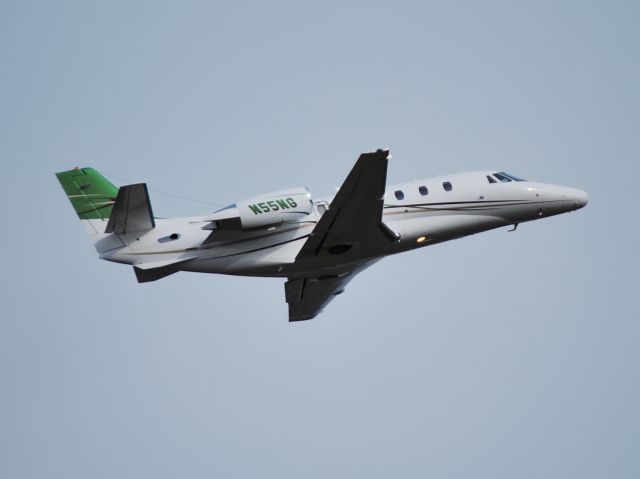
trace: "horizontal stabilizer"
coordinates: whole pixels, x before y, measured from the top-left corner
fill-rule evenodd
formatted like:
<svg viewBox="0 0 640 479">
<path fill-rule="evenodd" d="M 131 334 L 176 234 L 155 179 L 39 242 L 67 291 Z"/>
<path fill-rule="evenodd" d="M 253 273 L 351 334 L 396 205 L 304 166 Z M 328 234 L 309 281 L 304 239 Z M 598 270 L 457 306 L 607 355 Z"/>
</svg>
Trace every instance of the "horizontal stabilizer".
<svg viewBox="0 0 640 479">
<path fill-rule="evenodd" d="M 195 255 L 185 258 L 181 258 L 176 260 L 158 261 L 159 262 L 144 263 L 134 266 L 134 272 L 139 283 L 155 281 L 180 271 L 181 265 L 195 258 L 197 256 Z"/>
<path fill-rule="evenodd" d="M 155 227 L 155 223 L 146 184 L 142 183 L 120 187 L 106 228 L 105 233 L 110 233 L 121 234 L 147 231 Z"/>
</svg>

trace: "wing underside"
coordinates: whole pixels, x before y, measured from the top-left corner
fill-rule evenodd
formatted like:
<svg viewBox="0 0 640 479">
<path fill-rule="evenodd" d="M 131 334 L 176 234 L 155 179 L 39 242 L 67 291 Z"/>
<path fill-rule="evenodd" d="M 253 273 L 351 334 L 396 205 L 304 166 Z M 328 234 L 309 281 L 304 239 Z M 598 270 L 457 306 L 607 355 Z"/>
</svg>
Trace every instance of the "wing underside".
<svg viewBox="0 0 640 479">
<path fill-rule="evenodd" d="M 348 281 L 339 277 L 333 277 L 329 278 L 308 278 L 290 279 L 285 284 L 285 295 L 289 310 L 289 321 L 299 321 L 311 319 L 321 312 L 326 304 L 330 302 L 334 296 L 339 294 L 344 291 L 344 287 Z"/>
<path fill-rule="evenodd" d="M 398 238 L 382 221 L 389 151 L 384 149 L 374 152 L 361 154 L 356 163 L 331 202 L 329 209 L 323 214 L 311 235 L 298 254 L 296 260 L 317 257 L 336 258 L 343 262 L 360 259 L 378 254 Z"/>
<path fill-rule="evenodd" d="M 342 293 L 349 282 L 354 278 L 356 274 L 372 264 L 373 262 L 359 264 L 358 267 L 351 270 L 346 270 L 338 274 L 322 276 L 290 279 L 285 283 L 285 295 L 289 310 L 289 321 L 299 321 L 311 319 L 318 315 L 331 300 L 336 296 Z"/>
<path fill-rule="evenodd" d="M 389 154 L 388 150 L 379 150 L 361 155 L 330 204 L 329 208 L 323 215 L 296 257 L 295 265 L 304 266 L 317 274 L 307 274 L 303 277 L 290 278 L 285 284 L 285 292 L 286 300 L 289 305 L 289 320 L 294 321 L 310 319 L 316 316 L 337 295 L 341 293 L 354 276 L 384 255 L 390 245 L 399 238 L 382 222 L 383 200 L 385 189 L 388 158 Z"/>
</svg>

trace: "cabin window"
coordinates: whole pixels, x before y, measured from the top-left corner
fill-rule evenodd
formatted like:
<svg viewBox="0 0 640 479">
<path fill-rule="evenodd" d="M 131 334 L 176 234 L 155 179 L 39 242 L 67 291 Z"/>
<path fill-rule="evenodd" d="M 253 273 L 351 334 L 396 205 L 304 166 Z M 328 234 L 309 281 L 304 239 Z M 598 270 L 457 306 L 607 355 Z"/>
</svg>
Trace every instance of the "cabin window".
<svg viewBox="0 0 640 479">
<path fill-rule="evenodd" d="M 497 183 L 495 179 L 492 176 L 488 175 L 487 174 L 487 179 L 489 183 Z"/>
<path fill-rule="evenodd" d="M 452 191 L 452 185 L 451 183 L 447 181 L 448 182 L 443 182 L 442 187 L 443 185 L 444 190 L 450 192 L 448 191 Z"/>
<path fill-rule="evenodd" d="M 419 193 L 423 196 L 429 195 L 428 194 L 428 188 L 425 186 L 419 186 Z"/>
<path fill-rule="evenodd" d="M 403 200 L 404 198 L 404 193 L 400 190 L 396 190 L 395 192 L 395 196 L 397 200 Z"/>
<path fill-rule="evenodd" d="M 502 182 L 511 182 L 512 180 L 508 177 L 500 173 L 495 173 L 494 176 L 499 180 Z"/>
</svg>

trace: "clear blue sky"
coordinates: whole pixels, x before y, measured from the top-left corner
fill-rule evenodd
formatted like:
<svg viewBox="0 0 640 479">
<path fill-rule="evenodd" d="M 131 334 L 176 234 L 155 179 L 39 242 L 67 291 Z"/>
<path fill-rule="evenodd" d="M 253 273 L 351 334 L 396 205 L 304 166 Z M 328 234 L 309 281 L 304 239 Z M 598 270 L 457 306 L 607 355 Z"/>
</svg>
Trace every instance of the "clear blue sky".
<svg viewBox="0 0 640 479">
<path fill-rule="evenodd" d="M 4 478 L 242 478 L 247 477 L 640 478 L 640 359 L 638 219 L 637 207 L 640 141 L 640 10 L 638 2 L 289 2 L 39 2 L 0 1 L 0 153 L 3 174 L 0 287 L 0 476 Z M 138 285 L 130 268 L 99 261 L 53 174 L 73 166 L 90 166 L 130 181 L 146 181 L 151 188 L 223 204 L 267 191 L 303 184 L 322 197 L 339 185 L 360 152 L 382 147 L 391 148 L 390 183 L 478 168 L 499 168 L 523 177 L 583 188 L 590 194 L 591 204 L 578 212 L 523 225 L 513 234 L 503 229 L 384 260 L 357 278 L 315 321 L 288 325 L 282 280 L 180 273 L 153 284 Z M 152 192 L 153 207 L 158 216 L 201 214 L 215 208 Z"/>
</svg>

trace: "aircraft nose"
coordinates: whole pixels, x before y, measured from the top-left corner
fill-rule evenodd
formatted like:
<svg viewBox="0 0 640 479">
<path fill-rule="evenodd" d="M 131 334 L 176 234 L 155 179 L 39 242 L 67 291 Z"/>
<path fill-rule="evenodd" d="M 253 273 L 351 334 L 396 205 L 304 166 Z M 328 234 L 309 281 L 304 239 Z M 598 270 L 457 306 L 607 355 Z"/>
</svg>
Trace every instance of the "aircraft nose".
<svg viewBox="0 0 640 479">
<path fill-rule="evenodd" d="M 575 209 L 579 209 L 582 208 L 588 204 L 589 198 L 586 192 L 582 190 L 576 189 L 571 189 L 567 197 L 572 201 L 575 206 Z"/>
</svg>

